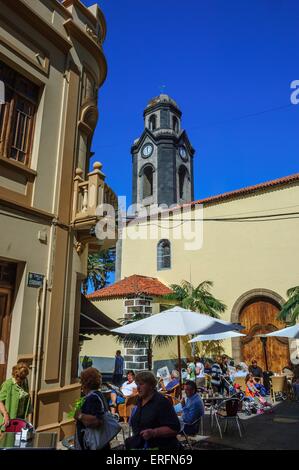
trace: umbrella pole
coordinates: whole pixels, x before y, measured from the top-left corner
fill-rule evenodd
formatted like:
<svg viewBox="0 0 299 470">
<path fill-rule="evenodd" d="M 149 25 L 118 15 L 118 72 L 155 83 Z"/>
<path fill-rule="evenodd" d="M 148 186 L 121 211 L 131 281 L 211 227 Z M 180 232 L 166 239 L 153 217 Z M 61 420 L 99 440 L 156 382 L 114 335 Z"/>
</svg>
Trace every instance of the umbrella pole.
<svg viewBox="0 0 299 470">
<path fill-rule="evenodd" d="M 180 393 L 180 398 L 182 398 L 182 370 L 181 357 L 180 336 L 177 336 L 178 355 L 178 363 L 179 375 Z"/>
</svg>

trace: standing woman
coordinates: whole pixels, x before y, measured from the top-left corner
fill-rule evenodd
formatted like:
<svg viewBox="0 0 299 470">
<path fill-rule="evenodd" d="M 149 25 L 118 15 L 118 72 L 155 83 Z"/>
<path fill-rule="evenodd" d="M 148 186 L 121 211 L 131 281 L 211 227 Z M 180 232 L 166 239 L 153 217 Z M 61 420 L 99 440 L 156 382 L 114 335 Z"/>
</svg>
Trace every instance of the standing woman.
<svg viewBox="0 0 299 470">
<path fill-rule="evenodd" d="M 85 444 L 84 435 L 85 428 L 93 428 L 95 429 L 104 426 L 104 416 L 108 409 L 106 402 L 102 394 L 99 390 L 102 382 L 102 378 L 100 373 L 96 368 L 90 367 L 81 372 L 80 378 L 81 382 L 82 392 L 85 398 L 81 409 L 77 410 L 74 417 L 76 421 L 76 448 L 82 450 L 88 450 Z M 109 442 L 102 450 L 110 450 Z"/>
<path fill-rule="evenodd" d="M 10 419 L 26 419 L 30 411 L 30 404 L 31 404 L 28 386 L 28 382 L 27 378 L 29 373 L 29 369 L 26 363 L 20 362 L 12 368 L 12 377 L 3 383 L 0 390 L 0 427 L 4 430 L 9 425 Z"/>
<path fill-rule="evenodd" d="M 161 394 L 157 392 L 156 388 L 157 382 L 155 376 L 150 372 L 141 372 L 136 375 L 136 381 L 139 396 L 137 405 L 133 410 L 130 420 L 130 424 L 134 435 L 125 440 L 126 450 L 149 448 L 147 449 L 172 450 L 178 450 L 179 443 L 176 437 L 180 430 L 180 424 L 172 404 Z"/>
</svg>

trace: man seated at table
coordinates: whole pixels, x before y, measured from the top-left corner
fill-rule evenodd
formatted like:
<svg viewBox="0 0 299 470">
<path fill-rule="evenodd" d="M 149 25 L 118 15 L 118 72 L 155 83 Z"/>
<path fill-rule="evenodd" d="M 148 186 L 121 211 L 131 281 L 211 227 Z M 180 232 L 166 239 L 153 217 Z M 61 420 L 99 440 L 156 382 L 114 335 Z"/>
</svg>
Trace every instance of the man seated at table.
<svg viewBox="0 0 299 470">
<path fill-rule="evenodd" d="M 173 370 L 171 373 L 170 377 L 171 379 L 165 387 L 164 381 L 162 377 L 159 379 L 159 383 L 160 387 L 161 387 L 159 391 L 163 393 L 164 392 L 170 393 L 179 383 L 179 373 L 177 370 Z"/>
<path fill-rule="evenodd" d="M 256 360 L 253 360 L 251 366 L 249 366 L 249 373 L 250 373 L 255 377 L 257 377 L 261 379 L 262 381 L 263 377 L 263 371 L 261 367 L 259 367 Z"/>
<path fill-rule="evenodd" d="M 177 413 L 181 413 L 181 418 L 184 424 L 184 432 L 188 435 L 193 435 L 197 433 L 199 429 L 199 423 L 193 423 L 204 415 L 204 405 L 202 400 L 197 393 L 197 389 L 195 381 L 187 380 L 184 386 L 184 390 L 186 394 L 186 400 L 184 397 L 174 408 Z"/>
<path fill-rule="evenodd" d="M 118 394 L 116 390 L 111 390 L 111 398 L 109 404 L 112 413 L 115 414 L 116 412 L 117 405 L 125 403 L 125 399 L 128 397 L 133 396 L 137 394 L 137 386 L 135 382 L 135 375 L 134 371 L 130 370 L 127 373 L 127 381 L 123 383 L 123 384 L 120 388 L 120 390 Z"/>
</svg>

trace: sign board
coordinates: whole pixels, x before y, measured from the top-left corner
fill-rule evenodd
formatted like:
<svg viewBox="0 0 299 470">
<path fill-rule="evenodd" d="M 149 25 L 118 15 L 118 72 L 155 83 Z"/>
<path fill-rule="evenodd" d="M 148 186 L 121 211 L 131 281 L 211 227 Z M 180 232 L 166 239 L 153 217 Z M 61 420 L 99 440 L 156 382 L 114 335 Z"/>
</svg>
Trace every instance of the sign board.
<svg viewBox="0 0 299 470">
<path fill-rule="evenodd" d="M 44 275 L 36 273 L 29 272 L 28 275 L 28 279 L 27 286 L 29 287 L 38 288 L 43 286 Z"/>
<path fill-rule="evenodd" d="M 164 366 L 157 370 L 157 376 L 158 378 L 162 378 L 165 386 L 170 382 L 170 375 L 169 370 L 167 366 Z"/>
</svg>

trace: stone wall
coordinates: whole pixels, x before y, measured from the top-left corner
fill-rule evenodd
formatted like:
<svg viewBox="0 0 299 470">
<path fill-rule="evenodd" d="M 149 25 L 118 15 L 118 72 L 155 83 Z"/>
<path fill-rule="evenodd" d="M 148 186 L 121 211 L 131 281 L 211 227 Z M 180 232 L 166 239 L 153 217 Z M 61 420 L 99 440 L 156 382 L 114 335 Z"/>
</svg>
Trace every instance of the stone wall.
<svg viewBox="0 0 299 470">
<path fill-rule="evenodd" d="M 134 370 L 135 373 L 143 371 L 148 370 L 148 357 L 147 342 L 142 342 L 137 345 L 131 344 L 126 344 L 124 350 L 125 370 Z M 128 299 L 124 301 L 125 311 L 124 318 L 128 320 L 133 318 L 134 314 L 140 315 L 145 318 L 152 314 L 152 298 L 143 296 L 139 296 L 139 297 Z"/>
</svg>

